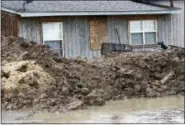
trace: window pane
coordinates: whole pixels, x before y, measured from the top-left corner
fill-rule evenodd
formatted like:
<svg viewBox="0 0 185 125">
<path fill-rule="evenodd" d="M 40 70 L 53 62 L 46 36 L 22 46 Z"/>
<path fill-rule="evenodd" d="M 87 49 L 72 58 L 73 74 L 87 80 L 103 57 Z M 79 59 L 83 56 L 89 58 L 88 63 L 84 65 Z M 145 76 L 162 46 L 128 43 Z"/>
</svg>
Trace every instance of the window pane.
<svg viewBox="0 0 185 125">
<path fill-rule="evenodd" d="M 55 48 L 55 42 L 53 41 L 45 41 L 45 44 L 51 47 L 51 48 Z"/>
<path fill-rule="evenodd" d="M 150 32 L 152 33 L 145 33 L 145 43 L 148 44 L 152 44 L 156 43 L 156 33 L 154 32 Z"/>
<path fill-rule="evenodd" d="M 62 41 L 45 41 L 45 44 L 49 46 L 56 52 L 60 55 L 58 56 L 62 56 L 62 43 L 61 45 Z"/>
<path fill-rule="evenodd" d="M 44 41 L 49 40 L 49 41 L 52 40 L 62 40 L 63 38 L 62 23 L 44 23 L 43 26 L 43 37 Z"/>
<path fill-rule="evenodd" d="M 143 44 L 143 34 L 141 33 L 132 33 L 131 36 L 131 41 L 133 45 Z"/>
<path fill-rule="evenodd" d="M 149 31 L 154 32 L 152 31 L 156 31 L 156 27 L 155 20 L 145 20 L 144 22 L 143 20 L 143 24 L 144 30 L 145 32 Z"/>
<path fill-rule="evenodd" d="M 130 31 L 133 32 L 142 32 L 142 21 L 131 21 L 130 24 Z"/>
</svg>

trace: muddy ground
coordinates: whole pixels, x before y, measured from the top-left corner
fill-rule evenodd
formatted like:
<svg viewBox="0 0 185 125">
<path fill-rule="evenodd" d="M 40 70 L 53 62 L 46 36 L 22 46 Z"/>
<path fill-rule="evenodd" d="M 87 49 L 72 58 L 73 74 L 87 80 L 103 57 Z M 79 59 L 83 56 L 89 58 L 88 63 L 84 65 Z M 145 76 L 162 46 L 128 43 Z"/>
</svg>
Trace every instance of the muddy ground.
<svg viewBox="0 0 185 125">
<path fill-rule="evenodd" d="M 166 51 L 154 52 L 134 52 L 114 54 L 90 61 L 79 59 L 69 59 L 61 58 L 56 54 L 46 45 L 39 45 L 34 42 L 26 40 L 22 38 L 8 37 L 1 37 L 2 51 L 1 55 L 2 57 L 2 69 L 1 73 L 2 81 L 2 108 L 6 110 L 17 110 L 25 108 L 32 108 L 33 110 L 62 111 L 60 112 L 82 108 L 92 105 L 104 105 L 107 100 L 117 100 L 127 98 L 152 97 L 156 97 L 170 95 L 177 95 L 179 94 L 184 95 L 184 49 L 171 49 Z"/>
</svg>

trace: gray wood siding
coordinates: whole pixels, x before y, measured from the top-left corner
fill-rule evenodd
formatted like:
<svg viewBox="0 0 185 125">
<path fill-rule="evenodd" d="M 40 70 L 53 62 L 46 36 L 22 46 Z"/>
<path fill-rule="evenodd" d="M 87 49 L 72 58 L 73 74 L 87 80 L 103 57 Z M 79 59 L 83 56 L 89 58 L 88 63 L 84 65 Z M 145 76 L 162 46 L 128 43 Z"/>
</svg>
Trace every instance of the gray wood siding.
<svg viewBox="0 0 185 125">
<path fill-rule="evenodd" d="M 181 12 L 182 13 L 176 14 L 171 15 L 171 22 L 172 20 L 171 27 L 172 43 L 170 43 L 178 46 L 184 47 L 184 0 L 182 1 L 175 1 L 174 4 L 175 7 L 178 7 L 182 9 Z"/>
<path fill-rule="evenodd" d="M 90 47 L 90 44 L 89 39 L 90 41 L 89 34 L 89 23 L 87 17 L 73 17 L 75 18 L 68 17 L 64 22 L 63 20 L 63 24 L 64 42 L 64 56 L 67 58 L 75 58 L 79 56 L 80 56 L 83 58 L 88 57 L 86 58 L 100 57 L 101 55 L 100 50 L 96 51 L 92 51 Z M 42 22 L 37 18 L 33 19 L 35 18 L 29 19 L 23 18 L 20 20 L 19 29 L 19 36 L 29 40 L 37 41 L 39 44 L 42 43 Z"/>
<path fill-rule="evenodd" d="M 79 56 L 83 58 L 88 57 L 86 58 L 100 57 L 101 55 L 100 50 L 95 51 L 91 50 L 90 45 L 89 25 L 88 18 L 86 17 L 77 17 L 71 18 L 69 17 L 64 23 L 64 30 L 63 28 L 64 35 L 65 53 L 65 57 L 68 58 L 75 58 Z"/>
<path fill-rule="evenodd" d="M 181 8 L 181 12 L 179 13 L 174 14 L 170 15 L 165 15 L 160 17 L 159 22 L 159 28 L 158 26 L 159 34 L 159 40 L 164 40 L 166 44 L 170 45 L 174 45 L 182 47 L 185 47 L 184 44 L 184 0 L 177 0 L 179 1 L 174 1 L 174 6 L 180 8 Z M 163 5 L 170 5 L 169 1 L 156 1 L 155 3 Z"/>
<path fill-rule="evenodd" d="M 109 18 L 108 16 L 108 41 L 111 43 L 119 43 L 118 36 L 116 31 L 116 27 L 118 29 L 118 33 L 120 38 L 120 42 L 123 44 L 127 44 L 129 43 L 128 36 L 128 20 L 123 18 L 118 18 L 114 16 L 110 16 Z"/>
<path fill-rule="evenodd" d="M 19 31 L 18 36 L 22 37 L 26 39 L 35 41 L 40 44 L 42 39 L 41 38 L 41 33 L 42 35 L 41 30 L 41 23 L 38 18 L 33 19 L 21 18 L 19 24 Z"/>
<path fill-rule="evenodd" d="M 158 41 L 164 41 L 166 45 L 167 43 L 167 45 L 171 44 L 172 39 L 170 38 L 172 37 L 170 33 L 171 29 L 170 15 L 164 15 L 160 16 L 160 17 L 158 21 Z"/>
</svg>

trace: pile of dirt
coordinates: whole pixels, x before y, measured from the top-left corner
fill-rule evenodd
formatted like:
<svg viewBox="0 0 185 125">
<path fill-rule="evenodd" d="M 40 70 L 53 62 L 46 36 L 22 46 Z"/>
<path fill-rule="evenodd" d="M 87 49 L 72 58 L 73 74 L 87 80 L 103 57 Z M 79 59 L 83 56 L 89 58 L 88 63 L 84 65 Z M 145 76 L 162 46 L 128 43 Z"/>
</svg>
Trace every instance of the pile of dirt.
<svg viewBox="0 0 185 125">
<path fill-rule="evenodd" d="M 128 53 L 114 54 L 107 57 L 103 57 L 100 59 L 96 59 L 90 62 L 86 60 L 78 59 L 69 59 L 61 58 L 46 45 L 39 45 L 34 42 L 26 40 L 22 38 L 10 37 L 1 37 L 2 51 L 2 69 L 1 73 L 2 81 L 2 108 L 8 110 L 16 110 L 24 108 L 31 108 L 37 110 L 60 111 L 75 110 L 73 109 L 84 108 L 90 105 L 103 105 L 107 100 L 114 99 L 112 100 L 128 98 L 149 97 L 155 97 L 169 95 L 184 94 L 184 49 L 175 49 L 167 51 L 158 52 L 138 53 L 132 52 Z"/>
<path fill-rule="evenodd" d="M 111 79 L 114 81 L 114 85 L 117 91 L 121 91 L 119 93 L 124 93 L 125 96 L 130 98 L 133 97 L 156 97 L 170 95 L 175 95 L 180 94 L 184 95 L 184 82 L 185 78 L 184 76 L 185 72 L 184 67 L 184 49 L 170 49 L 172 50 L 153 52 L 134 52 L 117 54 L 109 56 L 92 63 L 97 63 L 97 65 L 109 68 L 112 75 Z M 118 93 L 118 98 L 120 96 Z"/>
<path fill-rule="evenodd" d="M 93 105 L 101 105 L 105 103 L 105 100 L 101 99 L 98 95 L 92 95 L 92 91 L 98 88 L 98 79 L 99 75 L 102 70 L 98 71 L 99 67 L 89 64 L 85 61 L 78 59 L 67 59 L 61 58 L 55 53 L 46 45 L 39 45 L 34 42 L 26 40 L 22 38 L 8 37 L 1 37 L 2 45 L 2 67 L 1 76 L 3 80 L 2 83 L 2 103 L 3 109 L 12 110 L 17 110 L 23 108 L 32 108 L 36 110 L 47 110 L 52 111 L 59 110 L 63 111 L 70 110 L 78 108 L 82 108 L 89 104 L 89 101 Z M 102 81 L 106 81 L 103 78 Z"/>
</svg>

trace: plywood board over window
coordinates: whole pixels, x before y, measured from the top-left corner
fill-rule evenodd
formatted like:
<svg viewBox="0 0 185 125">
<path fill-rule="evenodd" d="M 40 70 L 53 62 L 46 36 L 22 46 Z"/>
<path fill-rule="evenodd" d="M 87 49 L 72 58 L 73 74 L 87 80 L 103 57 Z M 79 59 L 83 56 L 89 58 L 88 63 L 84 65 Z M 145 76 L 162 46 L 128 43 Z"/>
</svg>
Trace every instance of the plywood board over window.
<svg viewBox="0 0 185 125">
<path fill-rule="evenodd" d="M 99 50 L 101 49 L 101 45 L 103 42 L 107 42 L 108 40 L 108 33 L 107 22 L 107 18 L 105 17 L 93 17 L 91 18 L 90 19 L 90 41 L 91 49 L 94 50 Z"/>
</svg>

